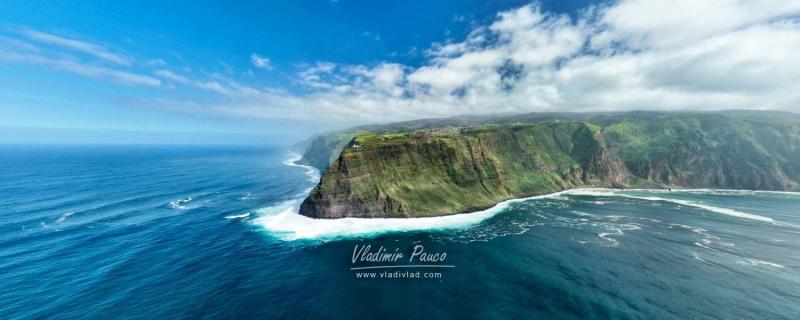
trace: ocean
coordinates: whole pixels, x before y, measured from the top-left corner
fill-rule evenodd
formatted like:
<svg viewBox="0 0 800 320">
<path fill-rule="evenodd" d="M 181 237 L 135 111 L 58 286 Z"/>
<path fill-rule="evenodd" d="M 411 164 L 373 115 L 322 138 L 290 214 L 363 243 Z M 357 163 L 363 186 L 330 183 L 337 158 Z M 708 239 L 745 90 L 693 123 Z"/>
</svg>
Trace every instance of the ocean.
<svg viewBox="0 0 800 320">
<path fill-rule="evenodd" d="M 0 319 L 174 318 L 389 319 L 412 318 L 461 319 L 544 318 L 585 319 L 798 319 L 800 310 L 800 194 L 735 190 L 627 190 L 583 189 L 507 202 L 482 212 L 426 219 L 365 219 L 315 220 L 296 215 L 297 205 L 320 177 L 315 170 L 292 163 L 295 156 L 277 147 L 72 146 L 2 146 L 0 156 Z M 405 253 L 400 262 L 353 261 L 355 247 Z M 418 247 L 441 260 L 415 266 L 407 259 Z M 368 268 L 389 263 L 389 268 Z"/>
</svg>

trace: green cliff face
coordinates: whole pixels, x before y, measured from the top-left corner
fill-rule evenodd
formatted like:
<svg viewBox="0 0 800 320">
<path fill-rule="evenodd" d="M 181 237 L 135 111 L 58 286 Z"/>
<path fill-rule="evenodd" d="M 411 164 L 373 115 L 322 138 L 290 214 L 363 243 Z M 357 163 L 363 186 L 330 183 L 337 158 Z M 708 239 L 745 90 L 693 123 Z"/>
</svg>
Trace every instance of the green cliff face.
<svg viewBox="0 0 800 320">
<path fill-rule="evenodd" d="M 415 217 L 443 215 L 479 210 L 508 199 L 549 193 L 574 187 L 703 187 L 749 189 L 797 190 L 800 176 L 800 122 L 792 119 L 714 114 L 631 114 L 597 115 L 560 120 L 547 119 L 521 123 L 492 123 L 463 128 L 444 128 L 413 131 L 358 134 L 346 144 L 338 157 L 325 171 L 319 184 L 302 204 L 300 214 L 323 218 L 356 217 Z"/>
</svg>

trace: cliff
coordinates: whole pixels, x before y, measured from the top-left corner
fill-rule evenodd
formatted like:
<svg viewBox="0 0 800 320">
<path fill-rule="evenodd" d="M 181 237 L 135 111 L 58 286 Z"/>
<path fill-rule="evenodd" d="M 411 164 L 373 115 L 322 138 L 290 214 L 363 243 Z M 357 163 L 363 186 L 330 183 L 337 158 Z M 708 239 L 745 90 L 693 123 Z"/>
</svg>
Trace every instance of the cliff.
<svg viewBox="0 0 800 320">
<path fill-rule="evenodd" d="M 325 171 L 320 182 L 301 205 L 300 214 L 322 218 L 357 217 L 414 217 L 443 215 L 479 210 L 508 199 L 549 193 L 574 187 L 695 187 L 780 190 L 797 190 L 800 186 L 800 122 L 792 113 L 790 117 L 732 113 L 664 114 L 634 113 L 531 117 L 536 119 L 513 123 L 506 121 L 490 121 L 467 127 L 442 127 L 407 131 L 374 133 L 363 130 L 341 144 L 341 152 Z"/>
</svg>

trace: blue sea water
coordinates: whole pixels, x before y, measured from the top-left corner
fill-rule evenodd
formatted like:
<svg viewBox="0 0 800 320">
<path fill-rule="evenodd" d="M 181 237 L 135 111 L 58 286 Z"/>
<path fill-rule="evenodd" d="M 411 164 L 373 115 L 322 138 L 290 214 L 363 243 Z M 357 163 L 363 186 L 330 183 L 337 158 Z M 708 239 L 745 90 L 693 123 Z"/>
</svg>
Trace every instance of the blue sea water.
<svg viewBox="0 0 800 320">
<path fill-rule="evenodd" d="M 505 204 L 488 212 L 412 223 L 390 220 L 316 221 L 295 216 L 292 210 L 318 177 L 310 169 L 286 163 L 289 154 L 282 148 L 229 147 L 79 146 L 3 146 L 0 152 L 0 319 L 54 318 L 63 319 L 108 318 L 381 318 L 493 319 L 510 318 L 625 319 L 798 319 L 800 313 L 800 194 L 712 190 L 671 191 L 643 190 L 578 190 Z M 368 245 L 407 252 L 422 244 L 427 252 L 446 252 L 448 268 L 437 269 L 439 279 L 359 279 L 351 268 L 354 245 Z"/>
</svg>

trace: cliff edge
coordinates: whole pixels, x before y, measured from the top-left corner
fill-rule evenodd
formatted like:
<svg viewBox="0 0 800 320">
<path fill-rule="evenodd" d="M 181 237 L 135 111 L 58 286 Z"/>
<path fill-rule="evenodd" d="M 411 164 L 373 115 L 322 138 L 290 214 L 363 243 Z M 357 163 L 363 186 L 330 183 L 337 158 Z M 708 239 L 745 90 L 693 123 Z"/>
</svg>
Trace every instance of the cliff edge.
<svg viewBox="0 0 800 320">
<path fill-rule="evenodd" d="M 779 190 L 798 190 L 800 178 L 800 122 L 779 117 L 755 119 L 713 113 L 709 114 L 670 114 L 603 117 L 599 116 L 588 120 L 552 119 L 530 123 L 483 124 L 469 127 L 448 127 L 408 131 L 376 133 L 363 132 L 341 145 L 342 151 L 324 172 L 319 183 L 301 205 L 300 214 L 318 218 L 367 217 L 417 217 L 445 215 L 480 210 L 507 199 L 545 194 L 576 187 L 694 187 Z"/>
</svg>

